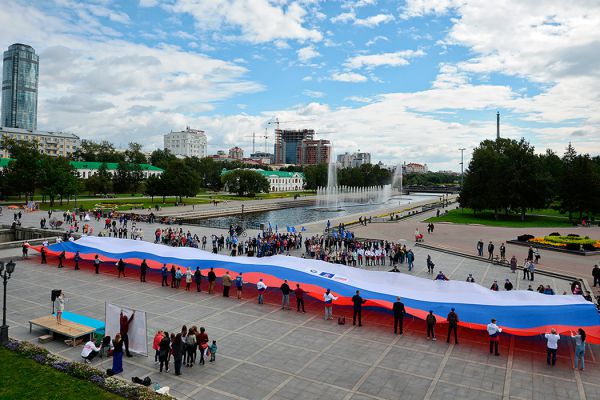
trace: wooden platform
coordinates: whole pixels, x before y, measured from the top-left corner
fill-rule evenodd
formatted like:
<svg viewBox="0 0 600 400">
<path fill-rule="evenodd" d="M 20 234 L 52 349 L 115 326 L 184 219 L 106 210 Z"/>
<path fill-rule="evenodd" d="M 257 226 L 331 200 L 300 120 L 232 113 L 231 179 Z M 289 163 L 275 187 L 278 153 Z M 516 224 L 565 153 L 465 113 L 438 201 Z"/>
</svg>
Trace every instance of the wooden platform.
<svg viewBox="0 0 600 400">
<path fill-rule="evenodd" d="M 30 327 L 30 333 L 32 329 L 32 324 L 43 328 L 53 333 L 57 333 L 72 339 L 73 346 L 75 346 L 76 338 L 82 337 L 82 336 L 94 334 L 96 330 L 96 328 L 83 325 L 66 320 L 64 318 L 61 325 L 58 324 L 55 316 L 51 315 L 48 316 L 40 317 L 29 321 Z"/>
</svg>

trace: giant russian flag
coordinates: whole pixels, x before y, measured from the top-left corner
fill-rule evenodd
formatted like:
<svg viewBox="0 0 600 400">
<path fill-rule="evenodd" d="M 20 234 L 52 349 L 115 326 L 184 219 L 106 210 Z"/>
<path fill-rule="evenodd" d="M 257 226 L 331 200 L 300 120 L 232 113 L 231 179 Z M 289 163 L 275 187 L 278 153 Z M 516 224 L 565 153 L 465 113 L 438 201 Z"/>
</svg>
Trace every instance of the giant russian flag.
<svg viewBox="0 0 600 400">
<path fill-rule="evenodd" d="M 455 307 L 463 327 L 484 330 L 491 319 L 495 318 L 506 333 L 523 336 L 529 336 L 548 332 L 553 327 L 561 333 L 585 329 L 590 343 L 600 344 L 600 315 L 594 305 L 578 295 L 546 295 L 528 291 L 492 291 L 477 284 L 460 281 L 436 281 L 400 273 L 370 271 L 316 260 L 285 256 L 277 256 L 262 258 L 224 256 L 193 248 L 181 247 L 177 248 L 134 240 L 98 237 L 85 237 L 73 242 L 64 242 L 51 245 L 47 254 L 56 255 L 65 250 L 67 258 L 72 258 L 77 250 L 83 260 L 93 260 L 97 253 L 104 261 L 117 261 L 121 258 L 128 264 L 139 265 L 145 258 L 150 268 L 157 270 L 164 264 L 180 266 L 184 269 L 200 267 L 204 274 L 212 267 L 219 276 L 226 271 L 243 273 L 245 282 L 256 283 L 261 277 L 269 287 L 278 287 L 286 278 L 292 287 L 298 282 L 314 297 L 320 300 L 325 289 L 330 288 L 334 295 L 340 297 L 334 304 L 351 305 L 351 298 L 359 288 L 363 297 L 368 300 L 366 305 L 390 309 L 397 296 L 401 297 L 408 313 L 422 319 L 432 310 L 439 320 L 444 321 L 451 308 Z"/>
</svg>

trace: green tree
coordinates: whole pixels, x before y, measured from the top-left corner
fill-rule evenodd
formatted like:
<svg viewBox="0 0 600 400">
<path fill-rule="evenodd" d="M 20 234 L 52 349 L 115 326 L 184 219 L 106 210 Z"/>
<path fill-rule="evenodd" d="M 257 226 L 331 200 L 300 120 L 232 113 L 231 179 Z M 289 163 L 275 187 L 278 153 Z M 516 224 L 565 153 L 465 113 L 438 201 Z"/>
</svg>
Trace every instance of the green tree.
<svg viewBox="0 0 600 400">
<path fill-rule="evenodd" d="M 504 145 L 508 139 L 500 139 L 495 141 L 489 140 L 483 141 L 473 152 L 472 158 L 465 173 L 463 186 L 459 198 L 460 207 L 467 207 L 472 208 L 475 212 L 486 209 L 494 209 L 497 218 L 498 211 L 507 205 L 506 194 L 507 187 L 504 173 L 508 163 L 503 154 L 503 149 Z"/>
<path fill-rule="evenodd" d="M 145 195 L 150 196 L 154 203 L 154 197 L 157 196 L 162 195 L 163 191 L 163 184 L 161 181 L 161 177 L 156 175 L 152 175 L 147 178 L 145 185 Z"/>
<path fill-rule="evenodd" d="M 102 163 L 96 174 L 93 175 L 87 179 L 85 184 L 86 188 L 90 194 L 106 194 L 112 192 L 112 176 L 109 172 L 106 163 Z"/>
<path fill-rule="evenodd" d="M 124 193 L 129 191 L 131 186 L 130 166 L 126 161 L 122 161 L 118 163 L 116 172 L 113 178 L 113 187 L 116 193 Z"/>
<path fill-rule="evenodd" d="M 43 196 L 48 198 L 50 202 L 50 206 L 53 206 L 57 196 L 61 196 L 61 202 L 66 190 L 67 185 L 73 186 L 71 178 L 75 178 L 75 171 L 67 159 L 62 157 L 52 157 L 48 155 L 42 155 L 40 162 L 40 172 L 38 176 L 40 189 Z"/>
<path fill-rule="evenodd" d="M 81 161 L 96 162 L 119 162 L 125 160 L 125 154 L 116 151 L 113 144 L 105 140 L 104 141 L 96 142 L 89 140 L 82 140 L 79 148 L 74 154 L 74 159 Z"/>
<path fill-rule="evenodd" d="M 169 162 L 160 180 L 162 184 L 163 196 L 172 195 L 178 196 L 181 202 L 183 197 L 195 197 L 201 186 L 201 180 L 198 172 L 186 164 L 185 160 L 176 159 Z"/>
<path fill-rule="evenodd" d="M 543 168 L 542 159 L 534 154 L 534 147 L 523 139 L 518 142 L 512 140 L 505 143 L 503 158 L 503 169 L 504 181 L 507 187 L 507 191 L 503 197 L 505 202 L 504 207 L 516 210 L 520 210 L 521 216 L 521 220 L 525 220 L 525 214 L 527 209 L 546 207 L 549 201 L 550 194 L 549 189 L 550 175 Z"/>
<path fill-rule="evenodd" d="M 547 183 L 549 193 L 551 198 L 556 198 L 560 190 L 560 186 L 564 167 L 563 166 L 563 162 L 559 156 L 551 150 L 547 149 L 545 153 L 540 156 L 541 169 L 547 173 L 550 179 Z"/>
<path fill-rule="evenodd" d="M 304 167 L 305 183 L 305 188 L 308 190 L 315 190 L 320 187 L 324 187 L 327 186 L 328 172 L 328 168 L 327 164 L 320 164 L 318 165 L 312 165 Z"/>
<path fill-rule="evenodd" d="M 582 155 L 578 155 L 570 143 L 569 144 L 562 160 L 564 165 L 562 178 L 560 186 L 560 210 L 569 212 L 569 218 L 572 218 L 572 213 L 577 211 L 580 221 L 585 213 L 588 217 L 592 213 L 600 211 L 600 202 L 597 201 L 600 196 L 600 173 L 596 164 L 588 154 Z"/>
<path fill-rule="evenodd" d="M 221 173 L 223 166 L 221 163 L 216 162 L 211 158 L 207 157 L 198 160 L 198 163 L 195 167 L 195 169 L 199 174 L 201 182 L 201 187 L 208 188 L 212 190 L 219 190 L 222 188 Z"/>
<path fill-rule="evenodd" d="M 2 143 L 2 147 L 7 150 L 11 157 L 15 161 L 11 161 L 6 169 L 6 184 L 16 193 L 25 195 L 25 203 L 27 203 L 30 197 L 32 198 L 38 183 L 41 163 L 41 156 L 36 143 L 21 141 L 17 141 L 5 138 Z"/>
<path fill-rule="evenodd" d="M 167 149 L 161 150 L 163 149 L 156 149 L 151 153 L 150 158 L 150 163 L 155 166 L 160 168 L 165 169 L 170 161 L 177 159 L 177 157 Z"/>
<path fill-rule="evenodd" d="M 224 174 L 222 177 L 223 184 L 230 193 L 235 193 L 239 196 L 253 196 L 260 192 L 268 193 L 270 188 L 269 181 L 261 174 L 255 171 L 250 170 L 238 169 L 239 170 L 230 171 Z"/>
<path fill-rule="evenodd" d="M 146 155 L 142 151 L 143 146 L 141 144 L 133 142 L 128 143 L 128 148 L 124 153 L 125 159 L 128 163 L 137 164 L 144 164 L 148 162 Z"/>
</svg>

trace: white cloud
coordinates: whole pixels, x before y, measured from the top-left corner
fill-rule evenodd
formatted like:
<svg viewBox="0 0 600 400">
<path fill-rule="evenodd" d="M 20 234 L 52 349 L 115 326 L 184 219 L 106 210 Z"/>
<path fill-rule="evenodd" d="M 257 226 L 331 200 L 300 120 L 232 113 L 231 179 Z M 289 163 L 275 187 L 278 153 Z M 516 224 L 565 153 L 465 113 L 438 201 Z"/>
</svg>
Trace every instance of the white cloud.
<svg viewBox="0 0 600 400">
<path fill-rule="evenodd" d="M 314 58 L 318 57 L 321 55 L 312 45 L 299 49 L 297 52 L 298 60 L 303 63 L 305 63 L 309 61 Z"/>
<path fill-rule="evenodd" d="M 354 25 L 366 27 L 371 28 L 375 27 L 381 24 L 389 23 L 395 19 L 393 15 L 389 14 L 379 14 L 375 15 L 362 19 L 357 17 L 356 13 L 353 11 L 342 13 L 330 19 L 331 23 L 346 23 L 353 22 Z"/>
<path fill-rule="evenodd" d="M 336 72 L 331 75 L 331 79 L 335 81 L 346 82 L 365 82 L 369 79 L 365 76 L 357 73 L 351 72 Z"/>
<path fill-rule="evenodd" d="M 140 0 L 139 2 L 139 6 L 143 8 L 144 7 L 156 7 L 154 6 L 158 5 L 158 0 Z"/>
<path fill-rule="evenodd" d="M 302 91 L 303 95 L 314 98 L 321 98 L 325 96 L 325 93 L 320 91 L 308 90 L 309 89 Z"/>
<path fill-rule="evenodd" d="M 370 69 L 381 66 L 401 66 L 409 64 L 409 59 L 411 58 L 424 56 L 425 52 L 419 49 L 420 50 L 406 50 L 394 52 L 366 55 L 359 55 L 348 58 L 344 65 L 348 68 L 353 69 L 366 68 Z"/>
<path fill-rule="evenodd" d="M 279 49 L 288 49 L 291 47 L 286 40 L 275 40 L 274 43 L 275 47 Z"/>
<path fill-rule="evenodd" d="M 235 36 L 242 40 L 253 43 L 263 43 L 278 40 L 296 40 L 301 42 L 308 41 L 316 42 L 322 40 L 322 34 L 314 28 L 306 28 L 304 25 L 307 12 L 298 2 L 292 2 L 286 6 L 266 0 L 177 0 L 169 8 L 173 11 L 180 13 L 188 13 L 195 19 L 197 29 L 203 31 L 216 31 L 223 32 L 229 30 L 240 31 Z"/>
<path fill-rule="evenodd" d="M 406 0 L 405 6 L 402 9 L 401 17 L 405 19 L 416 17 L 420 17 L 431 14 L 440 15 L 447 13 L 450 9 L 458 7 L 463 3 L 465 3 L 465 0 Z"/>
<path fill-rule="evenodd" d="M 377 0 L 346 0 L 348 1 L 344 1 L 341 7 L 345 9 L 351 9 L 364 7 L 369 6 L 373 6 L 377 4 Z"/>
<path fill-rule="evenodd" d="M 389 39 L 385 36 L 384 36 L 378 35 L 380 36 L 376 36 L 372 39 L 366 42 L 366 46 L 371 46 L 375 44 L 379 41 L 389 41 Z"/>
<path fill-rule="evenodd" d="M 262 85 L 245 79 L 246 67 L 165 45 L 150 47 L 103 35 L 89 36 L 87 22 L 74 23 L 65 12 L 56 17 L 31 6 L 12 2 L 5 5 L 0 16 L 0 37 L 5 45 L 21 41 L 32 45 L 40 56 L 41 63 L 39 88 L 38 125 L 41 129 L 62 129 L 73 132 L 85 138 L 101 138 L 114 141 L 137 140 L 149 146 L 161 144 L 160 136 L 154 139 L 150 136 L 167 132 L 175 127 L 183 127 L 190 122 L 191 116 L 214 109 L 212 103 L 230 98 L 238 94 L 263 90 Z"/>
<path fill-rule="evenodd" d="M 354 22 L 355 25 L 362 26 L 370 28 L 378 26 L 378 25 L 388 23 L 394 20 L 394 16 L 390 14 L 380 14 L 372 16 L 362 19 L 356 19 Z"/>
<path fill-rule="evenodd" d="M 350 97 L 346 97 L 345 100 L 350 101 L 361 103 L 370 103 L 374 101 L 373 99 L 368 97 L 354 96 L 348 96 Z"/>
<path fill-rule="evenodd" d="M 345 23 L 353 21 L 356 19 L 356 14 L 353 12 L 345 12 L 347 13 L 342 13 L 336 16 L 331 18 L 330 21 L 333 23 Z"/>
</svg>

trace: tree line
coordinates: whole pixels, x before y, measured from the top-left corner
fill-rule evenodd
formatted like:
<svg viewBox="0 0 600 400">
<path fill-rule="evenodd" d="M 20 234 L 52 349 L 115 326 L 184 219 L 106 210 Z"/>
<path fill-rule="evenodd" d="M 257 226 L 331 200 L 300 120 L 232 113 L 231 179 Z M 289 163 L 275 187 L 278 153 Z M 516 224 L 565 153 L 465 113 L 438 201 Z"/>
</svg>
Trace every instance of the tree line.
<svg viewBox="0 0 600 400">
<path fill-rule="evenodd" d="M 238 161 L 216 161 L 211 158 L 201 158 L 193 157 L 179 158 L 167 150 L 154 150 L 148 160 L 141 150 L 141 145 L 131 142 L 126 152 L 117 152 L 111 143 L 84 141 L 82 148 L 75 153 L 74 160 L 101 163 L 97 171 L 86 179 L 82 179 L 67 158 L 41 154 L 36 143 L 6 139 L 2 143 L 2 148 L 6 149 L 12 159 L 0 174 L 1 198 L 12 195 L 24 196 L 25 202 L 33 198 L 34 193 L 41 193 L 43 202 L 49 201 L 52 206 L 57 199 L 70 201 L 72 197 L 84 191 L 91 195 L 115 193 L 142 193 L 152 197 L 177 196 L 181 200 L 185 197 L 193 197 L 203 188 L 216 191 L 224 189 L 225 184 L 231 192 L 243 195 L 252 195 L 262 192 L 268 192 L 269 186 L 267 179 L 257 173 L 236 173 L 227 177 L 221 176 L 223 169 L 232 170 L 246 168 L 250 166 Z M 156 167 L 163 169 L 163 173 L 159 175 L 151 175 L 146 179 L 141 165 L 149 162 Z M 108 163 L 117 163 L 115 171 L 109 170 Z"/>
<path fill-rule="evenodd" d="M 461 207 L 471 208 L 476 212 L 484 210 L 493 210 L 497 218 L 500 213 L 518 212 L 523 220 L 527 210 L 552 207 L 569 214 L 570 220 L 575 213 L 580 219 L 585 216 L 590 217 L 595 213 L 600 212 L 600 156 L 592 157 L 588 154 L 578 154 L 570 143 L 561 158 L 549 148 L 544 154 L 536 154 L 533 146 L 524 140 L 502 139 L 483 141 L 473 152 L 472 158 L 464 176 L 464 181 L 459 200 Z"/>
</svg>

